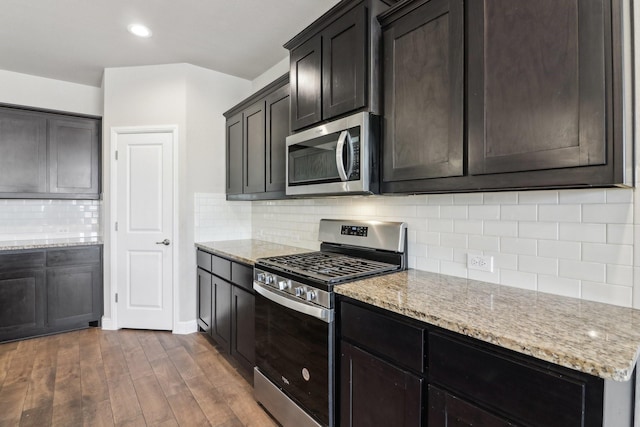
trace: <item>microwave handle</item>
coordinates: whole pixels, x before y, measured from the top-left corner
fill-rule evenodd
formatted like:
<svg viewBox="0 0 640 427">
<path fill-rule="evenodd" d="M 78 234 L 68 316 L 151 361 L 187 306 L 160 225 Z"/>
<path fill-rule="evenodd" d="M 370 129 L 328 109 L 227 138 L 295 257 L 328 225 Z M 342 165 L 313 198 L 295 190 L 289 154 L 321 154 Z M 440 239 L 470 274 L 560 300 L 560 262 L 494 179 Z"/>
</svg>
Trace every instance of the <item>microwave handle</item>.
<svg viewBox="0 0 640 427">
<path fill-rule="evenodd" d="M 346 131 L 342 131 L 339 137 L 336 148 L 336 163 L 339 176 L 342 182 L 346 182 L 351 174 L 353 170 L 354 158 L 354 152 L 352 142 L 348 131 L 344 130 Z M 343 160 L 343 152 L 346 143 L 349 151 L 348 163 L 349 162 L 348 168 L 346 170 Z"/>
</svg>

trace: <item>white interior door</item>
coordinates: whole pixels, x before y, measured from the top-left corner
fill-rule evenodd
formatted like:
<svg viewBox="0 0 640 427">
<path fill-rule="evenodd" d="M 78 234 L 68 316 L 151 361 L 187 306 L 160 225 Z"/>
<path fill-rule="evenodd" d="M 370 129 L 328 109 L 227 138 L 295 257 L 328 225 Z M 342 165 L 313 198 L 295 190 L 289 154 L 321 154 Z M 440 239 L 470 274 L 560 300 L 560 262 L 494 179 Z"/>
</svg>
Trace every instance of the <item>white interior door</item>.
<svg viewBox="0 0 640 427">
<path fill-rule="evenodd" d="M 173 330 L 173 261 L 174 257 L 173 234 L 173 132 L 119 133 L 117 137 L 117 229 L 116 234 L 117 256 L 117 327 L 122 328 L 131 328 L 165 330 Z"/>
</svg>

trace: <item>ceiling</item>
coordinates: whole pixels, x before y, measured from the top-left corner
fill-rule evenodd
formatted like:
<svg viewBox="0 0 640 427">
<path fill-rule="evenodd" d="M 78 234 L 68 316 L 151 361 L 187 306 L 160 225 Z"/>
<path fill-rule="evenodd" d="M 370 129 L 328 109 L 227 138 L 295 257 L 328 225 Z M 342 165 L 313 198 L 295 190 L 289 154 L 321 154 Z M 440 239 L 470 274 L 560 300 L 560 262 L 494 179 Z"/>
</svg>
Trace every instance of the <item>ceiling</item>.
<svg viewBox="0 0 640 427">
<path fill-rule="evenodd" d="M 247 79 L 253 79 L 287 56 L 287 51 L 281 46 L 339 1 L 337 0 L 2 0 L 0 19 L 0 69 L 100 87 L 104 68 L 175 63 L 188 63 Z M 130 23 L 143 23 L 152 29 L 153 37 L 146 39 L 137 38 L 126 31 Z"/>
</svg>

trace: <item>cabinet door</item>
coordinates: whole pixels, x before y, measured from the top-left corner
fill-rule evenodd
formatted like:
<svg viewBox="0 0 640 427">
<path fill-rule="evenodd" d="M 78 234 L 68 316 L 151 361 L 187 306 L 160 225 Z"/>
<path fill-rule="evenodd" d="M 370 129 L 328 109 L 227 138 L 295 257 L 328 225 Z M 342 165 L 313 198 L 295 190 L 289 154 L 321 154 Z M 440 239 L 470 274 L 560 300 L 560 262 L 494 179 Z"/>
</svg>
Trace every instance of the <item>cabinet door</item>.
<svg viewBox="0 0 640 427">
<path fill-rule="evenodd" d="M 198 324 L 201 329 L 207 333 L 211 333 L 211 322 L 212 318 L 211 314 L 212 306 L 212 275 L 198 267 L 197 271 L 198 309 Z"/>
<path fill-rule="evenodd" d="M 610 2 L 601 0 L 479 0 L 468 2 L 468 51 L 469 171 L 472 175 L 572 167 L 604 164 L 606 160 L 606 145 L 611 129 L 606 122 L 612 118 L 608 108 L 608 76 L 610 65 L 603 59 L 610 54 Z"/>
<path fill-rule="evenodd" d="M 99 320 L 101 312 L 102 272 L 100 265 L 84 265 L 80 266 L 59 267 L 47 269 L 47 312 L 48 326 L 53 328 L 73 325 L 82 326 L 89 322 Z"/>
<path fill-rule="evenodd" d="M 43 332 L 45 324 L 45 283 L 44 268 L 0 273 L 0 341 L 25 337 Z"/>
<path fill-rule="evenodd" d="M 40 114 L 0 108 L 0 193 L 47 193 L 47 154 L 46 150 L 47 126 L 46 119 Z"/>
<path fill-rule="evenodd" d="M 243 112 L 244 134 L 243 142 L 244 160 L 244 170 L 243 193 L 259 193 L 265 191 L 265 104 L 264 100 L 258 102 L 247 109 Z"/>
<path fill-rule="evenodd" d="M 290 52 L 291 115 L 291 126 L 294 131 L 318 122 L 322 120 L 322 96 L 321 53 L 322 41 L 321 35 L 317 35 Z"/>
<path fill-rule="evenodd" d="M 290 87 L 288 84 L 269 95 L 266 99 L 266 191 L 285 191 L 286 150 L 286 137 L 290 135 Z"/>
<path fill-rule="evenodd" d="M 326 120 L 356 109 L 364 107 L 367 101 L 365 96 L 367 84 L 366 72 L 367 50 L 367 28 L 366 24 L 368 11 L 363 3 L 330 24 L 322 33 L 322 96 L 323 102 L 322 119 Z"/>
<path fill-rule="evenodd" d="M 49 119 L 49 143 L 48 147 L 49 169 L 49 193 L 78 194 L 92 194 L 97 195 L 99 191 L 99 128 L 97 120 L 85 119 L 76 119 L 67 118 L 63 119 Z"/>
<path fill-rule="evenodd" d="M 231 284 L 215 276 L 212 276 L 212 325 L 211 334 L 214 339 L 228 354 L 230 352 L 231 322 Z"/>
<path fill-rule="evenodd" d="M 429 385 L 428 398 L 428 423 L 429 427 L 469 427 L 473 426 L 494 427 L 507 427 L 516 425 L 504 419 L 500 418 L 433 386 Z"/>
<path fill-rule="evenodd" d="M 232 292 L 232 340 L 231 353 L 250 373 L 255 365 L 255 327 L 254 323 L 255 315 L 255 297 L 253 294 L 233 285 Z"/>
<path fill-rule="evenodd" d="M 383 177 L 384 182 L 458 176 L 463 175 L 464 109 L 464 47 L 463 34 L 464 12 L 462 0 L 434 0 L 426 3 L 393 23 L 383 31 L 384 64 L 384 98 L 385 118 L 384 122 Z"/>
<path fill-rule="evenodd" d="M 240 113 L 226 120 L 226 143 L 227 161 L 226 192 L 228 195 L 233 194 L 242 194 L 243 190 L 243 123 L 242 114 Z"/>
<path fill-rule="evenodd" d="M 423 380 L 367 353 L 360 349 L 342 341 L 341 348 L 340 399 L 340 425 L 344 427 L 392 426 L 398 427 L 421 426 L 422 384 Z"/>
</svg>

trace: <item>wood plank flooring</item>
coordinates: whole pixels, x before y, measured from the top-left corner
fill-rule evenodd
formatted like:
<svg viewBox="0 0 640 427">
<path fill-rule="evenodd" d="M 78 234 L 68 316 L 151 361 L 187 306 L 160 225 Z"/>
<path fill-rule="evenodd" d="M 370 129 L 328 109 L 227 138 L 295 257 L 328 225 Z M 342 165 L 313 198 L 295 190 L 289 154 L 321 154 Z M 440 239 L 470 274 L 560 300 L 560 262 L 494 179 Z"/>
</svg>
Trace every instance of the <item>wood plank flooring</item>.
<svg viewBox="0 0 640 427">
<path fill-rule="evenodd" d="M 106 331 L 95 328 L 0 345 L 0 426 L 196 426 L 237 427 L 241 426 L 272 427 L 278 426 L 253 399 L 252 387 L 231 360 L 220 354 L 214 344 L 203 334 L 175 335 L 168 332 L 130 330 Z"/>
</svg>

